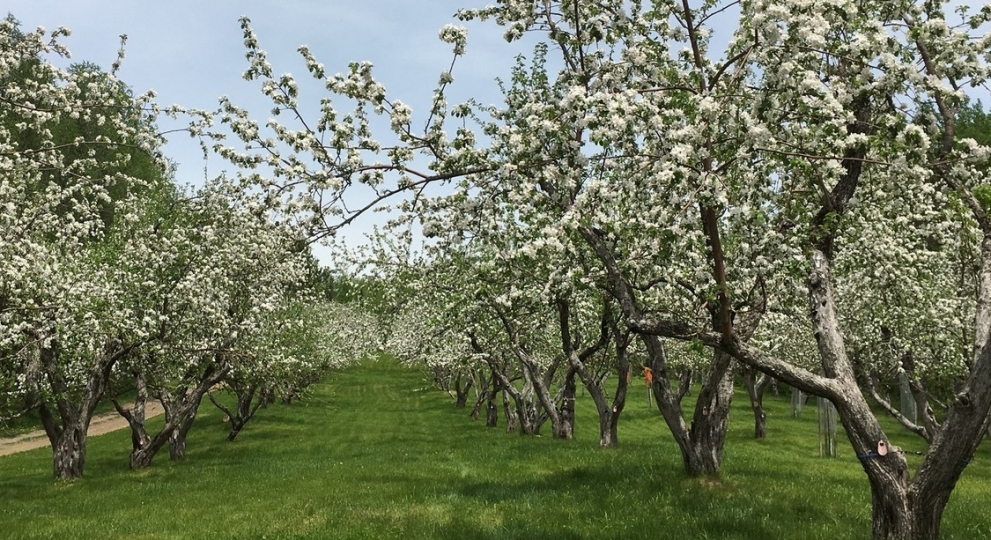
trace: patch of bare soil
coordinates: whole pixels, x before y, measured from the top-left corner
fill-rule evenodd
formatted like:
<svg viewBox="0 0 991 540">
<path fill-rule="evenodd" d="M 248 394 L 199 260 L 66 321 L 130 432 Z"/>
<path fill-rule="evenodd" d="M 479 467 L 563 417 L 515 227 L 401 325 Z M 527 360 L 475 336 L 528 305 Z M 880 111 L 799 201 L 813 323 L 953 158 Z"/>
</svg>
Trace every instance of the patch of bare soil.
<svg viewBox="0 0 991 540">
<path fill-rule="evenodd" d="M 50 443 L 43 429 L 9 438 L 0 438 L 0 456 L 3 456 L 44 447 L 48 447 Z M 88 433 L 90 437 L 100 435 L 128 427 L 128 422 L 115 411 L 111 411 L 94 417 L 89 426 Z M 146 418 L 151 418 L 163 413 L 163 409 L 160 403 L 156 401 L 146 404 Z"/>
</svg>

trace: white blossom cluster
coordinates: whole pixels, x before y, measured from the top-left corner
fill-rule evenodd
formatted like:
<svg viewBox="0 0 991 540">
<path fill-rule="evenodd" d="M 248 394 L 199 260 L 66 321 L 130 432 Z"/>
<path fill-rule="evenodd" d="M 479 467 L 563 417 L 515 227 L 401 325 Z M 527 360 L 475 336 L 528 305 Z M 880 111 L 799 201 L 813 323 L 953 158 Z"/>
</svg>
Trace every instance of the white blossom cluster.
<svg viewBox="0 0 991 540">
<path fill-rule="evenodd" d="M 721 406 L 732 368 L 725 355 L 835 402 L 857 455 L 870 455 L 885 436 L 866 395 L 885 406 L 874 381 L 905 373 L 924 412 L 923 426 L 899 419 L 933 443 L 915 479 L 902 458 L 862 461 L 877 501 L 905 501 L 899 519 L 914 520 L 911 498 L 945 501 L 986 427 L 991 401 L 991 184 L 987 176 L 991 148 L 954 130 L 969 88 L 986 90 L 991 72 L 991 6 L 976 10 L 942 1 L 760 0 L 751 2 L 511 1 L 459 12 L 461 20 L 493 21 L 511 42 L 532 35 L 537 43 L 500 84 L 505 101 L 492 107 L 469 102 L 449 108 L 444 97 L 453 69 L 443 69 L 422 129 L 415 129 L 412 108 L 388 96 L 368 64 L 353 63 L 347 73 L 328 77 L 307 49 L 301 49 L 309 71 L 329 89 L 316 122 L 302 120 L 292 77 L 276 77 L 246 23 L 250 79 L 258 79 L 278 112 L 291 112 L 295 128 L 271 119 L 264 128 L 226 101 L 221 120 L 235 132 L 244 148 L 218 147 L 230 160 L 253 170 L 243 178 L 261 190 L 267 206 L 295 217 L 320 237 L 395 196 L 402 214 L 378 234 L 371 264 L 388 277 L 393 309 L 387 344 L 403 361 L 501 383 L 522 415 L 539 408 L 547 417 L 560 417 L 552 392 L 578 371 L 590 389 L 596 385 L 587 368 L 593 359 L 608 365 L 632 350 L 632 361 L 658 367 L 658 407 L 679 443 L 688 470 L 701 452 L 718 456 L 722 448 L 698 448 L 722 438 L 708 404 L 698 401 L 691 422 L 669 382 L 678 366 L 706 372 L 703 392 Z M 904 530 L 887 507 L 874 512 L 875 532 Z M 458 57 L 465 52 L 463 31 L 450 25 L 439 32 Z M 934 387 L 946 388 L 945 419 L 931 413 Z M 382 115 L 391 128 L 388 142 L 373 135 L 371 115 Z M 348 205 L 353 188 L 373 190 L 368 204 Z M 413 238 L 411 225 L 422 225 L 423 245 L 394 247 Z M 714 34 L 730 18 L 737 21 L 731 36 Z M 718 462 L 692 471 L 715 472 Z"/>
<path fill-rule="evenodd" d="M 306 45 L 298 48 L 310 75 L 323 83 L 329 95 L 319 100 L 319 116 L 312 120 L 305 118 L 296 80 L 292 74 L 276 75 L 247 18 L 241 20 L 248 62 L 243 78 L 260 82 L 260 91 L 272 101 L 272 116 L 264 123 L 249 117 L 248 112 L 224 97 L 217 115 L 219 127 L 203 133 L 213 141 L 211 148 L 239 168 L 242 182 L 250 189 L 261 189 L 267 207 L 303 227 L 312 238 L 326 238 L 374 207 L 379 207 L 394 195 L 443 179 L 445 171 L 427 173 L 413 166 L 414 159 L 428 159 L 436 168 L 453 160 L 461 167 L 471 167 L 473 132 L 461 129 L 451 141 L 447 135 L 448 108 L 444 89 L 453 82 L 454 61 L 465 53 L 467 34 L 463 27 L 448 24 L 439 32 L 439 39 L 453 46 L 453 63 L 441 73 L 422 131 L 415 127 L 412 109 L 403 101 L 388 97 L 385 87 L 376 79 L 370 62 L 352 62 L 345 73 L 330 74 Z M 387 118 L 392 130 L 389 134 L 373 136 L 372 127 L 375 115 Z"/>
<path fill-rule="evenodd" d="M 979 163 L 987 162 L 987 148 L 971 140 L 952 141 L 945 149 L 935 108 L 958 108 L 963 98 L 962 85 L 981 86 L 987 81 L 989 40 L 981 34 L 989 11 L 960 15 L 962 24 L 951 24 L 941 8 L 908 1 L 885 7 L 852 2 L 760 1 L 739 6 L 617 1 L 572 3 L 513 1 L 459 13 L 463 20 L 489 20 L 504 27 L 507 41 L 531 32 L 544 37 L 503 84 L 505 103 L 487 108 L 471 102 L 450 109 L 464 123 L 450 128 L 443 90 L 454 78 L 444 70 L 423 132 L 414 130 L 412 109 L 388 97 L 367 63 L 353 63 L 346 74 L 329 76 L 306 47 L 300 50 L 311 74 L 324 81 L 331 96 L 322 100 L 320 118 L 291 129 L 272 119 L 267 125 L 271 138 L 243 111 L 224 101 L 222 118 L 244 143 L 246 152 L 220 147 L 227 158 L 248 168 L 269 167 L 273 173 L 247 177 L 269 195 L 267 202 L 325 234 L 395 194 L 413 193 L 397 205 L 408 214 L 399 224 L 422 223 L 430 272 L 442 272 L 450 281 L 416 280 L 420 308 L 409 308 L 393 339 L 400 356 L 450 364 L 473 355 L 464 335 L 496 337 L 492 350 L 512 350 L 513 328 L 554 328 L 552 304 L 558 299 L 615 295 L 618 280 L 632 291 L 641 318 L 678 321 L 686 338 L 714 331 L 714 316 L 724 311 L 742 315 L 768 307 L 753 345 L 816 371 L 805 300 L 811 247 L 829 239 L 843 329 L 868 363 L 889 365 L 892 359 L 868 358 L 884 325 L 921 356 L 920 367 L 966 371 L 966 328 L 975 314 L 975 298 L 949 268 L 972 275 L 980 237 L 966 192 L 987 183 Z M 293 79 L 274 75 L 248 23 L 244 20 L 250 79 L 258 79 L 278 110 L 299 114 Z M 712 19 L 736 16 L 740 22 L 725 48 L 712 50 Z M 856 194 L 832 212 L 824 201 L 857 170 Z M 359 183 L 376 191 L 370 205 L 346 209 L 345 193 Z M 388 116 L 393 142 L 383 144 L 371 134 L 370 113 Z M 458 57 L 464 53 L 465 31 L 449 24 L 439 32 Z M 561 346 L 552 330 L 526 337 L 552 351 Z M 455 182 L 451 192 L 429 197 L 423 187 L 438 180 Z M 413 156 L 427 156 L 430 172 L 413 169 Z M 335 103 L 341 99 L 354 105 L 346 115 Z"/>
<path fill-rule="evenodd" d="M 157 151 L 163 141 L 155 129 L 153 115 L 161 112 L 149 94 L 136 97 L 114 75 L 85 64 L 62 70 L 50 63 L 49 55 L 69 53 L 58 41 L 67 30 L 23 32 L 8 20 L 0 23 L 0 233 L 0 367 L 0 417 L 39 407 L 56 452 L 56 476 L 73 477 L 82 471 L 65 464 L 85 454 L 85 431 L 96 405 L 113 387 L 141 377 L 152 395 L 182 395 L 213 374 L 252 379 L 273 388 L 303 388 L 331 367 L 340 367 L 364 357 L 377 347 L 376 322 L 362 311 L 336 305 L 319 306 L 309 287 L 315 262 L 300 231 L 271 220 L 278 207 L 265 201 L 266 192 L 248 192 L 222 177 L 193 193 L 172 185 L 168 164 Z M 169 108 L 166 115 L 191 114 L 191 134 L 210 140 L 212 119 L 206 112 Z M 282 78 L 280 89 L 292 88 L 291 79 Z M 238 117 L 242 128 L 252 125 L 246 117 Z M 257 59 L 256 69 L 264 71 L 265 59 Z"/>
<path fill-rule="evenodd" d="M 18 395 L 34 384 L 43 369 L 59 369 L 59 376 L 53 386 L 68 387 L 92 376 L 93 359 L 110 356 L 135 334 L 141 323 L 119 310 L 125 291 L 107 262 L 113 256 L 97 247 L 106 238 L 112 222 L 127 224 L 136 219 L 131 210 L 138 193 L 153 189 L 154 178 L 135 175 L 128 166 L 142 159 L 151 168 L 164 166 L 155 150 L 160 141 L 143 112 L 152 95 L 133 97 L 113 75 L 84 66 L 61 70 L 46 60 L 46 55 L 69 55 L 58 40 L 69 32 L 61 28 L 49 35 L 42 29 L 23 33 L 11 20 L 0 21 L 0 80 L 5 81 L 0 94 L 0 171 L 0 277 L 0 357 L 4 364 L 4 374 L 16 374 L 16 383 L 9 391 Z M 61 359 L 38 351 L 65 351 Z"/>
</svg>

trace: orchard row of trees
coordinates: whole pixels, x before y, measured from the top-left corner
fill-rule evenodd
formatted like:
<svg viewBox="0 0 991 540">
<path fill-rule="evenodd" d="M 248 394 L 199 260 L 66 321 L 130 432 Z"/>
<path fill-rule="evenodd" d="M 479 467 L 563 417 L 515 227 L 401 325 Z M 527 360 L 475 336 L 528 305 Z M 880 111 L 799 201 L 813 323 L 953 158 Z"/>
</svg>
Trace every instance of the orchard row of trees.
<svg viewBox="0 0 991 540">
<path fill-rule="evenodd" d="M 131 97 L 110 75 L 86 68 L 63 72 L 37 59 L 60 48 L 43 34 L 5 32 L 2 146 L 3 189 L 0 300 L 4 400 L 38 407 L 53 444 L 57 476 L 81 474 L 87 421 L 105 390 L 133 377 L 140 401 L 130 409 L 117 402 L 136 435 L 132 463 L 143 464 L 141 449 L 182 438 L 197 403 L 215 382 L 256 397 L 296 385 L 271 382 L 318 358 L 313 345 L 349 327 L 322 313 L 297 324 L 309 309 L 306 257 L 302 239 L 328 238 L 383 201 L 400 197 L 391 223 L 359 259 L 389 283 L 391 349 L 408 362 L 425 363 L 465 394 L 466 379 L 482 387 L 491 419 L 500 393 L 519 431 L 534 434 L 547 421 L 558 438 L 572 435 L 574 391 L 582 383 L 597 404 L 602 443 L 614 444 L 630 365 L 652 367 L 654 398 L 692 476 L 718 474 L 736 366 L 742 365 L 758 419 L 762 373 L 834 403 L 871 486 L 875 538 L 934 538 L 948 497 L 988 427 L 991 398 L 991 193 L 987 176 L 990 149 L 978 131 L 984 114 L 967 105 L 966 88 L 988 88 L 991 7 L 973 11 L 944 2 L 775 1 L 720 2 L 597 0 L 508 0 L 458 16 L 502 25 L 508 41 L 536 42 L 504 82 L 501 106 L 445 102 L 454 75 L 443 71 L 422 128 L 415 127 L 412 108 L 388 95 L 366 62 L 331 77 L 308 49 L 300 48 L 307 70 L 328 89 L 316 119 L 306 119 L 295 77 L 275 74 L 247 20 L 242 21 L 249 65 L 244 78 L 258 81 L 279 114 L 263 125 L 226 98 L 193 129 L 243 172 L 190 195 L 170 190 L 164 175 L 144 175 L 128 167 L 146 158 L 160 172 L 150 96 Z M 889 444 L 871 406 L 875 400 L 930 444 L 917 472 Z M 168 435 L 144 433 L 140 419 L 142 388 L 174 410 Z M 881 389 L 897 375 L 908 382 L 921 416 L 914 420 L 897 412 Z M 466 31 L 450 24 L 439 33 L 458 59 L 467 51 Z M 693 375 L 702 384 L 691 405 L 684 401 Z M 609 402 L 606 372 L 619 374 Z M 216 119 L 234 138 L 206 128 Z"/>
<path fill-rule="evenodd" d="M 372 319 L 316 290 L 332 276 L 318 268 L 299 232 L 271 221 L 263 205 L 222 177 L 197 190 L 181 190 L 172 181 L 169 162 L 161 155 L 151 95 L 136 96 L 111 73 L 85 63 L 63 70 L 51 63 L 51 55 L 69 56 L 59 41 L 67 30 L 23 32 L 10 16 L 0 26 L 0 261 L 0 416 L 6 418 L 36 410 L 52 445 L 54 477 L 67 480 L 84 474 L 87 429 L 99 404 L 110 399 L 132 428 L 131 468 L 146 467 L 165 444 L 174 460 L 185 456 L 185 438 L 203 398 L 218 386 L 233 394 L 237 405 L 229 408 L 232 440 L 260 406 L 276 398 L 291 400 L 328 369 L 360 358 L 376 338 Z M 165 411 L 165 425 L 154 432 L 145 425 L 145 406 L 150 399 L 160 400 Z M 134 403 L 125 403 L 122 395 L 135 395 Z"/>
<path fill-rule="evenodd" d="M 987 429 L 991 402 L 991 213 L 987 139 L 977 134 L 984 114 L 967 105 L 966 88 L 988 89 L 991 5 L 977 10 L 944 2 L 780 1 L 505 0 L 486 8 L 459 12 L 463 20 L 490 21 L 505 28 L 506 40 L 537 42 L 501 85 L 505 101 L 497 106 L 446 103 L 452 72 L 443 71 L 421 129 L 414 124 L 411 108 L 388 95 L 367 64 L 352 64 L 348 73 L 330 76 L 307 48 L 299 49 L 308 69 L 329 90 L 318 118 L 302 120 L 297 82 L 291 75 L 275 75 L 247 20 L 242 21 L 250 65 L 246 73 L 290 120 L 271 119 L 263 128 L 235 105 L 224 101 L 221 118 L 239 138 L 239 145 L 220 141 L 217 149 L 239 166 L 273 170 L 241 176 L 317 237 L 328 237 L 367 207 L 339 205 L 357 188 L 373 195 L 370 203 L 406 193 L 381 240 L 359 256 L 392 284 L 391 347 L 400 357 L 452 376 L 461 395 L 468 377 L 487 391 L 490 415 L 501 392 L 520 431 L 531 434 L 547 421 L 558 438 L 571 436 L 575 385 L 582 383 L 596 402 L 603 444 L 614 444 L 630 364 L 651 366 L 657 406 L 679 446 L 688 475 L 718 474 L 736 365 L 744 366 L 758 418 L 761 373 L 834 403 L 871 487 L 875 538 L 936 538 L 945 503 Z M 872 406 L 875 399 L 930 444 L 917 471 L 890 447 Z M 880 389 L 899 375 L 907 380 L 922 415 L 916 421 L 898 413 Z M 440 31 L 458 59 L 467 50 L 465 29 L 451 25 Z M 684 402 L 691 373 L 702 383 L 692 405 Z M 611 403 L 604 388 L 606 371 L 619 374 Z M 374 136 L 378 115 L 392 128 Z M 417 226 L 425 239 L 414 250 Z"/>
</svg>

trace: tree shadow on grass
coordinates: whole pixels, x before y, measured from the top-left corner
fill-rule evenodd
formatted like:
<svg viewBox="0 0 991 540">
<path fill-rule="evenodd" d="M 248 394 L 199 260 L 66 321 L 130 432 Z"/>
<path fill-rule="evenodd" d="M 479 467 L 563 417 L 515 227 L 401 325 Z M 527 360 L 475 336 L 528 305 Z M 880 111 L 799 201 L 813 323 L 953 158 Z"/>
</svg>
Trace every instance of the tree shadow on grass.
<svg viewBox="0 0 991 540">
<path fill-rule="evenodd" d="M 632 538 L 773 538 L 778 530 L 769 526 L 772 510 L 757 506 L 735 488 L 719 481 L 686 478 L 679 470 L 652 471 L 648 477 L 640 464 L 623 463 L 606 466 L 586 466 L 574 467 L 518 482 L 478 482 L 463 486 L 459 492 L 461 496 L 481 500 L 484 504 L 501 508 L 504 514 L 511 514 L 517 508 L 548 497 L 558 502 L 551 506 L 555 512 L 567 512 L 568 500 L 579 515 L 584 533 L 555 531 L 546 538 L 598 538 L 606 536 Z M 526 537 L 525 531 L 518 529 L 519 523 L 509 523 L 509 530 L 502 530 L 506 537 Z M 539 533 L 535 537 L 545 537 Z"/>
</svg>

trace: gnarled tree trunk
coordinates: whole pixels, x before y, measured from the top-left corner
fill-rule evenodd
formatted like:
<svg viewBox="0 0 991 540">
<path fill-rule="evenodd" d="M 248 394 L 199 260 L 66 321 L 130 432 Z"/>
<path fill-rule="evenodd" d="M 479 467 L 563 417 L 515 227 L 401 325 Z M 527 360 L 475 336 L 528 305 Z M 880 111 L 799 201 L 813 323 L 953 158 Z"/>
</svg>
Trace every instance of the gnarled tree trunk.
<svg viewBox="0 0 991 540">
<path fill-rule="evenodd" d="M 208 398 L 214 405 L 225 413 L 230 420 L 231 428 L 227 438 L 228 441 L 234 441 L 248 421 L 253 417 L 257 410 L 268 403 L 274 398 L 273 394 L 259 384 L 228 380 L 228 387 L 235 395 L 237 402 L 233 411 L 215 399 L 211 393 L 207 393 Z"/>
<path fill-rule="evenodd" d="M 51 346 L 39 349 L 39 366 L 50 386 L 53 404 L 42 402 L 39 407 L 39 414 L 53 450 L 53 474 L 56 479 L 67 480 L 82 477 L 85 468 L 87 432 L 97 405 L 102 398 L 108 384 L 111 370 L 118 359 L 132 350 L 134 346 L 122 347 L 118 344 L 108 342 L 95 360 L 82 389 L 73 389 L 65 379 L 59 360 L 59 344 L 53 339 Z"/>
<path fill-rule="evenodd" d="M 148 397 L 143 378 L 138 376 L 138 397 L 133 410 L 129 410 L 114 402 L 116 409 L 128 422 L 132 432 L 132 451 L 130 455 L 130 466 L 132 470 L 138 470 L 150 466 L 154 457 L 163 446 L 169 445 L 170 458 L 174 461 L 184 460 L 186 451 L 186 435 L 191 428 L 204 394 L 221 380 L 229 371 L 225 361 L 219 355 L 213 359 L 217 362 L 208 366 L 192 389 L 181 388 L 174 393 L 162 388 L 153 390 L 162 404 L 164 411 L 165 422 L 162 428 L 150 437 L 145 428 L 144 404 Z"/>
<path fill-rule="evenodd" d="M 112 398 L 112 403 L 119 414 L 127 420 L 131 429 L 132 449 L 132 453 L 146 446 L 151 441 L 144 426 L 146 415 L 146 408 L 149 397 L 147 385 L 143 376 L 139 373 L 135 375 L 135 385 L 136 395 L 134 403 L 131 409 L 124 408 L 116 398 Z"/>
<path fill-rule="evenodd" d="M 982 271 L 975 327 L 975 355 L 970 377 L 957 394 L 914 479 L 910 479 L 908 467 L 904 457 L 892 448 L 857 383 L 852 363 L 847 356 L 831 289 L 830 262 L 824 253 L 813 252 L 813 271 L 810 281 L 810 299 L 813 327 L 825 376 L 820 376 L 747 351 L 735 343 L 733 353 L 750 364 L 780 376 L 789 384 L 829 398 L 837 408 L 849 439 L 870 482 L 872 498 L 872 530 L 874 539 L 911 540 L 938 538 L 941 517 L 954 486 L 976 450 L 987 424 L 991 403 L 991 236 L 986 236 L 982 245 Z"/>
<path fill-rule="evenodd" d="M 462 408 L 466 407 L 467 402 L 470 390 L 474 383 L 473 379 L 470 377 L 465 381 L 464 375 L 459 372 L 454 382 L 454 388 L 456 396 L 456 408 Z"/>
<path fill-rule="evenodd" d="M 518 416 L 511 404 L 509 391 L 503 386 L 502 394 L 502 398 L 504 412 L 506 419 L 506 433 L 513 433 L 517 431 L 518 427 Z"/>
<path fill-rule="evenodd" d="M 660 339 L 650 335 L 641 335 L 648 352 L 654 377 L 653 386 L 655 401 L 681 452 L 686 473 L 691 476 L 716 476 L 719 472 L 733 391 L 732 359 L 727 355 L 722 353 L 715 354 L 699 392 L 691 426 L 686 424 L 676 392 L 671 388 L 667 371 L 666 353 Z"/>
<path fill-rule="evenodd" d="M 486 427 L 496 427 L 498 423 L 498 409 L 496 403 L 497 396 L 501 391 L 501 387 L 497 378 L 493 373 L 491 382 L 488 387 L 486 403 Z"/>
<path fill-rule="evenodd" d="M 558 411 L 559 422 L 554 425 L 554 437 L 561 439 L 572 439 L 574 436 L 575 414 L 575 403 L 577 387 L 576 382 L 576 373 L 574 368 L 570 368 L 566 374 L 562 390 L 562 394 Z"/>
<path fill-rule="evenodd" d="M 521 409 L 522 400 L 518 399 L 524 395 L 511 393 L 516 401 L 522 427 L 524 434 L 536 434 L 541 424 L 547 420 L 551 420 L 553 437 L 569 439 L 573 436 L 573 425 L 565 425 L 554 398 L 551 394 L 550 387 L 561 359 L 557 359 L 545 368 L 538 363 L 521 341 L 521 337 L 515 322 L 503 312 L 502 308 L 495 304 L 490 304 L 501 322 L 511 344 L 511 351 L 522 367 L 524 382 L 524 394 L 534 394 L 540 409 L 535 408 L 531 411 L 528 407 Z M 502 384 L 507 387 L 510 382 L 503 377 Z M 562 394 L 570 390 L 565 387 Z M 532 414 L 533 418 L 527 418 Z"/>
<path fill-rule="evenodd" d="M 710 475 L 718 474 L 722 452 L 722 445 L 725 439 L 726 417 L 732 397 L 732 378 L 731 363 L 727 355 L 715 355 L 699 394 L 691 427 L 686 423 L 677 391 L 671 387 L 665 348 L 657 332 L 646 328 L 644 315 L 634 294 L 634 289 L 623 274 L 610 248 L 595 229 L 583 227 L 578 231 L 588 243 L 604 266 L 609 277 L 612 292 L 618 301 L 630 328 L 637 332 L 645 346 L 653 375 L 652 387 L 655 401 L 681 452 L 686 473 L 691 476 Z"/>
<path fill-rule="evenodd" d="M 576 350 L 576 345 L 581 339 L 572 335 L 571 319 L 575 316 L 571 309 L 570 299 L 563 297 L 556 300 L 559 328 L 563 353 L 570 365 L 564 388 L 571 390 L 571 408 L 570 417 L 564 420 L 574 426 L 574 408 L 573 401 L 575 376 L 579 377 L 595 404 L 599 418 L 600 436 L 600 446 L 614 446 L 616 439 L 616 425 L 622 408 L 622 403 L 610 410 L 603 387 L 605 375 L 593 373 L 587 363 L 601 350 L 605 348 L 611 338 L 611 330 L 615 325 L 612 315 L 611 306 L 607 300 L 603 306 L 600 327 L 600 335 L 598 341 L 585 348 L 580 352 Z M 620 378 L 623 391 L 620 397 L 625 401 L 625 386 L 629 370 L 627 361 L 626 370 L 620 369 Z"/>
<path fill-rule="evenodd" d="M 51 412 L 46 405 L 42 405 L 39 410 L 51 443 L 53 452 L 53 475 L 58 480 L 69 480 L 81 477 L 85 467 L 88 421 L 84 422 L 77 420 L 55 427 Z M 48 423 L 53 424 L 54 430 L 50 430 Z M 46 416 L 51 420 L 45 420 Z"/>
<path fill-rule="evenodd" d="M 175 461 L 183 461 L 186 457 L 186 442 L 188 433 L 193 424 L 195 417 L 196 411 L 193 412 L 179 423 L 178 427 L 172 430 L 168 437 L 168 444 L 170 460 Z"/>
<path fill-rule="evenodd" d="M 489 391 L 489 380 L 484 376 L 476 372 L 475 376 L 478 377 L 479 384 L 476 388 L 476 398 L 475 403 L 469 416 L 473 420 L 478 420 L 483 403 L 491 399 L 491 395 Z"/>
</svg>

